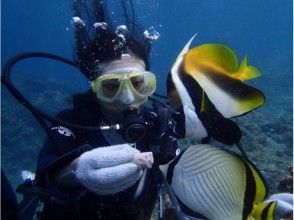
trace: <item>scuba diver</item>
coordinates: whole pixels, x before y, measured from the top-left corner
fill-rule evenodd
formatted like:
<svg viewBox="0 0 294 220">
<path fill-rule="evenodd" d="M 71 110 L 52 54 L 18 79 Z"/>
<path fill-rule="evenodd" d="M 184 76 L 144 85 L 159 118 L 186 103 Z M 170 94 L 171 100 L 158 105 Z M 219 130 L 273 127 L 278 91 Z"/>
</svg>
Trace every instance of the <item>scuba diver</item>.
<svg viewBox="0 0 294 220">
<path fill-rule="evenodd" d="M 74 95 L 73 104 L 73 109 L 65 110 L 59 113 L 56 117 L 64 121 L 85 126 L 101 127 L 100 131 L 86 131 L 70 129 L 62 126 L 52 126 L 50 132 L 51 138 L 47 138 L 38 158 L 36 178 L 36 185 L 42 188 L 44 192 L 40 199 L 44 202 L 43 211 L 38 215 L 40 219 L 150 219 L 157 195 L 159 179 L 159 165 L 167 163 L 176 156 L 177 147 L 175 125 L 171 119 L 171 112 L 155 101 L 151 107 L 146 106 L 147 99 L 154 93 L 156 86 L 156 77 L 149 69 L 150 39 L 144 37 L 142 28 L 131 19 L 125 10 L 126 25 L 115 27 L 109 19 L 104 1 L 93 1 L 87 5 L 81 1 L 73 1 L 74 11 L 73 23 L 75 30 L 77 64 L 82 73 L 90 80 L 91 88 L 87 93 Z M 89 18 L 83 16 L 90 11 Z M 123 2 L 122 9 L 127 6 Z"/>
<path fill-rule="evenodd" d="M 222 60 L 229 60 L 231 65 L 236 60 L 231 51 L 222 45 L 204 45 L 188 50 L 193 38 L 188 42 L 176 60 L 168 76 L 167 85 L 168 105 L 164 104 L 153 97 L 156 89 L 156 76 L 150 70 L 149 58 L 152 36 L 146 34 L 135 18 L 132 1 L 119 1 L 125 25 L 116 26 L 108 13 L 106 1 L 92 1 L 74 0 L 73 5 L 74 16 L 72 20 L 74 26 L 76 62 L 72 63 L 63 59 L 58 60 L 77 67 L 90 82 L 90 89 L 85 93 L 73 95 L 73 108 L 64 110 L 52 118 L 37 111 L 24 100 L 20 102 L 30 109 L 42 125 L 41 116 L 53 123 L 46 130 L 48 135 L 38 156 L 36 176 L 33 182 L 28 181 L 24 184 L 33 186 L 43 204 L 42 211 L 36 213 L 39 219 L 150 219 L 165 174 L 168 184 L 173 188 L 169 194 L 175 207 L 178 202 L 188 213 L 202 219 L 207 219 L 208 213 L 199 214 L 202 210 L 192 211 L 193 207 L 182 196 L 182 182 L 178 183 L 179 188 L 174 187 L 179 178 L 172 182 L 177 173 L 172 173 L 185 163 L 188 150 L 179 152 L 177 142 L 180 137 L 208 143 L 211 138 L 228 145 L 239 144 L 242 135 L 240 128 L 229 118 L 241 115 L 264 104 L 264 97 L 261 92 L 240 82 L 248 79 L 257 77 L 261 74 L 252 67 L 247 65 L 247 58 L 244 59 L 239 70 L 231 67 Z M 201 71 L 195 71 L 196 67 L 210 74 L 208 78 L 201 77 Z M 11 62 L 3 69 L 4 74 L 15 63 L 17 59 Z M 163 175 L 158 166 L 164 164 L 168 164 Z M 227 77 L 234 70 L 234 76 L 237 80 Z M 222 66 L 226 73 L 213 68 Z M 220 87 L 215 86 L 212 81 L 216 83 L 223 82 Z M 4 77 L 3 79 L 8 87 L 10 82 Z M 237 163 L 235 157 L 230 156 L 232 162 Z M 195 160 L 203 157 L 193 154 Z M 238 164 L 247 165 L 242 159 Z M 239 147 L 245 158 L 247 154 Z M 45 55 L 56 60 L 55 56 Z M 20 55 L 19 60 L 27 57 Z M 207 189 L 202 193 L 211 193 Z M 241 188 L 242 193 L 248 188 Z M 205 171 L 210 172 L 211 166 Z M 146 102 L 151 100 L 151 106 Z M 238 106 L 232 109 L 230 105 Z M 19 98 L 20 94 L 13 93 Z M 220 55 L 225 59 L 218 59 Z M 242 105 L 243 100 L 247 105 Z M 215 148 L 210 152 L 215 153 Z M 32 200 L 36 206 L 36 200 Z"/>
</svg>

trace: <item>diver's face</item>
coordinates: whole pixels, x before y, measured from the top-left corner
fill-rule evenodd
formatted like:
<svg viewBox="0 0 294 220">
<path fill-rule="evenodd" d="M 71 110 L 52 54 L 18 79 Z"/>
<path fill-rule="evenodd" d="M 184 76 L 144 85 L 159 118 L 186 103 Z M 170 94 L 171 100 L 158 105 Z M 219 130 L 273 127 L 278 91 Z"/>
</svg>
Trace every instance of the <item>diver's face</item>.
<svg viewBox="0 0 294 220">
<path fill-rule="evenodd" d="M 92 88 L 100 102 L 103 107 L 110 110 L 120 112 L 129 109 L 139 109 L 147 100 L 151 92 L 154 92 L 154 89 L 150 87 L 151 84 L 155 84 L 155 77 L 152 73 L 146 72 L 146 69 L 144 61 L 133 56 L 105 63 L 99 65 L 99 70 L 103 73 L 97 79 L 92 82 Z"/>
</svg>

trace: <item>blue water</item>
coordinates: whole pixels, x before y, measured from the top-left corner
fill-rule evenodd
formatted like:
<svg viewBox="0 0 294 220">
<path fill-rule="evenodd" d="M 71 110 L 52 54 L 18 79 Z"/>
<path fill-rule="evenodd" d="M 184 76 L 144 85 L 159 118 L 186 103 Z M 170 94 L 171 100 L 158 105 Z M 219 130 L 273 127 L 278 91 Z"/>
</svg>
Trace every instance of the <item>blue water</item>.
<svg viewBox="0 0 294 220">
<path fill-rule="evenodd" d="M 292 58 L 292 25 L 292 0 L 286 0 L 246 0 L 242 1 L 226 0 L 213 0 L 209 1 L 191 0 L 180 1 L 172 0 L 168 1 L 160 0 L 141 0 L 136 2 L 135 11 L 146 28 L 153 26 L 161 35 L 158 41 L 154 42 L 151 54 L 151 70 L 157 74 L 158 85 L 158 93 L 166 94 L 165 82 L 167 74 L 177 55 L 184 45 L 193 34 L 198 33 L 193 45 L 215 42 L 229 45 L 236 53 L 240 61 L 247 52 L 249 63 L 259 68 L 262 73 L 261 77 L 249 83 L 264 92 L 267 102 L 258 112 L 257 117 L 263 121 L 254 121 L 247 123 L 250 118 L 244 123 L 253 124 L 257 128 L 261 128 L 261 122 L 265 129 L 270 125 L 274 128 L 278 128 L 277 124 L 281 123 L 288 130 L 284 133 L 278 129 L 272 132 L 279 132 L 279 139 L 273 139 L 277 147 L 271 141 L 265 142 L 266 146 L 259 151 L 269 152 L 269 160 L 265 159 L 263 164 L 268 163 L 274 164 L 283 161 L 287 162 L 283 168 L 271 168 L 268 172 L 277 172 L 281 176 L 286 174 L 286 166 L 292 164 L 292 127 L 293 121 L 292 112 L 293 108 L 292 97 Z M 73 55 L 73 30 L 71 24 L 71 14 L 70 1 L 55 0 L 47 1 L 32 0 L 28 1 L 20 0 L 2 0 L 2 49 L 1 58 L 2 66 L 10 57 L 19 53 L 30 51 L 44 51 L 60 55 L 71 59 Z M 21 181 L 20 170 L 25 169 L 34 170 L 36 157 L 45 135 L 34 118 L 10 96 L 4 87 L 2 88 L 2 166 L 15 187 Z M 41 74 L 35 78 L 41 84 L 35 83 L 32 87 L 31 80 L 20 78 L 20 85 L 24 88 L 24 93 L 31 97 L 38 105 L 52 113 L 56 112 L 65 106 L 52 98 L 49 93 L 38 100 L 38 96 L 44 87 L 46 77 L 52 78 L 46 85 L 48 90 L 60 89 L 60 93 L 53 93 L 57 96 L 66 99 L 62 94 L 62 89 L 68 93 L 82 90 L 87 88 L 87 81 L 77 73 L 73 74 L 74 70 L 66 66 L 38 60 L 25 63 L 15 69 L 17 73 L 25 73 L 32 78 L 36 74 Z M 262 144 L 254 141 L 247 135 L 245 142 L 253 146 Z M 254 135 L 266 139 L 268 135 L 263 129 Z M 277 150 L 281 150 L 280 156 L 273 155 Z M 60 87 L 54 88 L 55 81 Z M 22 83 L 27 83 L 25 87 Z"/>
</svg>

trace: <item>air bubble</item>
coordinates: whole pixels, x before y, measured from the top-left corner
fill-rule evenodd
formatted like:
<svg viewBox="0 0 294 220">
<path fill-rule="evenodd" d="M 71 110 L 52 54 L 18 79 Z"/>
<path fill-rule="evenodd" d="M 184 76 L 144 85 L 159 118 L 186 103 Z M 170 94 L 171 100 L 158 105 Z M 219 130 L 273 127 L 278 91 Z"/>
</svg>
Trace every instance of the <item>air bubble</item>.
<svg viewBox="0 0 294 220">
<path fill-rule="evenodd" d="M 106 30 L 108 26 L 107 23 L 103 22 L 97 22 L 92 25 L 97 29 L 100 28 L 104 30 Z"/>
<path fill-rule="evenodd" d="M 148 30 L 145 30 L 143 34 L 144 34 L 144 37 L 152 41 L 158 40 L 158 39 L 160 36 L 159 31 L 158 33 L 152 25 Z"/>
<path fill-rule="evenodd" d="M 124 44 L 126 41 L 125 36 L 122 34 L 118 34 L 118 36 L 123 42 Z"/>
<path fill-rule="evenodd" d="M 131 57 L 131 56 L 132 55 L 123 53 L 122 52 L 121 57 L 122 60 L 127 59 Z"/>
<path fill-rule="evenodd" d="M 126 34 L 128 31 L 128 29 L 126 25 L 120 25 L 119 27 L 118 25 L 115 32 L 117 35 L 122 34 Z"/>
<path fill-rule="evenodd" d="M 79 17 L 75 16 L 77 17 L 72 17 L 72 22 L 74 25 L 78 25 L 82 27 L 84 27 L 86 25 L 84 21 Z"/>
</svg>

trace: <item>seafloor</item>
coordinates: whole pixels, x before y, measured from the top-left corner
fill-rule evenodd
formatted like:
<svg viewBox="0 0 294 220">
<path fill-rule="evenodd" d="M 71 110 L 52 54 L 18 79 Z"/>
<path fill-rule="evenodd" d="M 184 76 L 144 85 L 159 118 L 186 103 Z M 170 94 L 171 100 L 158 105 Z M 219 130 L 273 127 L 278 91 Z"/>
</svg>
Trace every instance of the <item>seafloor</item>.
<svg viewBox="0 0 294 220">
<path fill-rule="evenodd" d="M 270 193 L 281 191 L 281 189 L 277 190 L 278 183 L 289 175 L 288 169 L 293 163 L 292 158 L 293 126 L 292 109 L 292 94 L 290 91 L 288 96 L 284 95 L 276 99 L 270 98 L 264 106 L 245 115 L 235 119 L 240 126 L 243 133 L 241 142 L 251 161 L 255 163 L 267 181 Z M 29 170 L 34 171 L 39 150 L 45 137 L 45 133 L 28 111 L 17 102 L 8 92 L 4 86 L 2 86 L 2 106 L 1 113 L 2 127 L 1 132 L 2 140 L 2 168 L 6 173 L 14 188 L 21 182 L 21 170 Z M 31 86 L 31 78 L 21 78 L 17 85 L 26 92 L 27 96 L 38 106 L 53 114 L 66 107 L 70 107 L 70 95 L 74 91 L 63 85 L 61 86 L 62 90 L 55 89 L 57 81 L 53 79 L 41 80 L 34 77 L 34 86 Z M 182 147 L 186 147 L 193 143 L 188 140 L 180 140 L 179 142 Z M 233 149 L 237 147 L 227 147 Z M 267 94 L 271 96 L 275 94 Z"/>
</svg>

